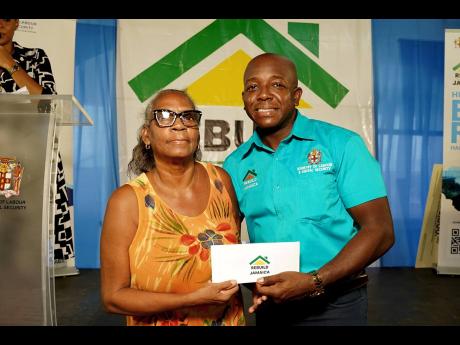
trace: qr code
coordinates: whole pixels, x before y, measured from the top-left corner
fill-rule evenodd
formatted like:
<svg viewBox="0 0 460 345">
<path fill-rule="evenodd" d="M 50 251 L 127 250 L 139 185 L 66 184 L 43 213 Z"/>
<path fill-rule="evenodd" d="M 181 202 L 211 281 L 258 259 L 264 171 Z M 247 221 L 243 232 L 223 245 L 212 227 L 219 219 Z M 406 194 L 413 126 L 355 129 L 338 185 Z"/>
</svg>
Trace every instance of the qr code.
<svg viewBox="0 0 460 345">
<path fill-rule="evenodd" d="M 451 244 L 451 254 L 460 254 L 460 229 L 452 229 Z"/>
</svg>

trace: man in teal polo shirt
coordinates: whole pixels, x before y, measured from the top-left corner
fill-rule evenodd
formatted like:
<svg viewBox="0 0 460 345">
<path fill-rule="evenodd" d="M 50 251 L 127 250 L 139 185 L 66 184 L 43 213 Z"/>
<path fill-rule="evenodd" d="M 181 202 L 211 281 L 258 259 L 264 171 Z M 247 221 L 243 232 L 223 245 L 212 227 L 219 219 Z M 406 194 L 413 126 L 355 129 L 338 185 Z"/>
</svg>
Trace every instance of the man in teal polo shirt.
<svg viewBox="0 0 460 345">
<path fill-rule="evenodd" d="M 359 135 L 349 130 L 303 116 L 296 110 L 303 91 L 298 85 L 296 68 L 292 61 L 283 56 L 267 53 L 253 58 L 245 69 L 243 98 L 246 112 L 256 125 L 254 134 L 225 160 L 224 167 L 230 175 L 236 191 L 242 216 L 246 218 L 250 242 L 300 242 L 300 272 L 284 272 L 261 279 L 253 288 L 253 305 L 248 309 L 251 313 L 257 310 L 257 324 L 324 325 L 367 324 L 367 295 L 363 270 L 387 251 L 394 242 L 392 219 L 378 162 L 372 157 Z"/>
</svg>

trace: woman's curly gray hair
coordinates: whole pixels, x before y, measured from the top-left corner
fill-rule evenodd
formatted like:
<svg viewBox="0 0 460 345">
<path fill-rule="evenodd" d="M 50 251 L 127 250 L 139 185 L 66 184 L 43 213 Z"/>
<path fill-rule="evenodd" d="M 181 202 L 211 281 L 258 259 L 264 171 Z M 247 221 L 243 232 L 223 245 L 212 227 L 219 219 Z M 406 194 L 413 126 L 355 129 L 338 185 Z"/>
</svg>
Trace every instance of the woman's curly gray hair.
<svg viewBox="0 0 460 345">
<path fill-rule="evenodd" d="M 138 142 L 132 151 L 132 158 L 128 165 L 128 176 L 136 176 L 142 173 L 146 173 L 154 168 L 155 162 L 153 152 L 151 148 L 147 149 L 142 139 L 142 129 L 150 124 L 150 123 L 153 118 L 153 106 L 158 98 L 170 93 L 178 93 L 189 99 L 195 110 L 195 104 L 189 95 L 184 90 L 170 89 L 166 89 L 157 93 L 148 104 L 144 113 L 144 122 L 138 131 Z M 194 155 L 195 160 L 201 160 L 201 151 L 198 143 L 198 145 Z"/>
</svg>

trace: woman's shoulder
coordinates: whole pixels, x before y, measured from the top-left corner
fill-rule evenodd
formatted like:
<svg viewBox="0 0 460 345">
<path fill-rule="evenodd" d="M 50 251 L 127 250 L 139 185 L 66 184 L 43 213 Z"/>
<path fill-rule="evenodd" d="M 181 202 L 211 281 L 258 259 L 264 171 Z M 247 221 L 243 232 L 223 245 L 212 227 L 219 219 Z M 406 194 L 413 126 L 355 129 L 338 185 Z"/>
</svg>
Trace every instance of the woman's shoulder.
<svg viewBox="0 0 460 345">
<path fill-rule="evenodd" d="M 209 162 L 198 162 L 203 165 L 210 175 L 210 177 L 214 179 L 215 178 L 225 179 L 230 178 L 228 174 L 223 168 L 216 164 Z"/>
<path fill-rule="evenodd" d="M 211 173 L 212 180 L 217 180 L 222 182 L 228 190 L 232 185 L 231 179 L 228 173 L 221 167 L 215 164 L 209 162 L 205 163 L 208 170 L 212 172 Z"/>
<path fill-rule="evenodd" d="M 14 49 L 14 53 L 22 55 L 25 55 L 35 53 L 39 50 L 44 50 L 40 48 L 33 48 L 25 47 L 16 42 L 13 42 Z"/>
<path fill-rule="evenodd" d="M 126 184 L 118 188 L 113 191 L 108 201 L 107 207 L 114 210 L 128 210 L 131 208 L 137 207 L 137 199 L 136 194 L 133 188 L 130 185 Z"/>
<path fill-rule="evenodd" d="M 215 169 L 218 173 L 221 178 L 226 179 L 230 179 L 230 177 L 228 173 L 221 167 L 217 165 L 213 165 Z"/>
<path fill-rule="evenodd" d="M 33 48 L 25 47 L 16 42 L 13 42 L 14 48 L 14 53 L 15 55 L 24 56 L 38 56 L 36 55 L 42 56 L 46 55 L 44 49 L 40 48 Z"/>
<path fill-rule="evenodd" d="M 219 174 L 226 173 L 225 170 L 218 165 L 211 162 L 198 162 L 201 164 L 208 170 L 210 170 L 217 173 L 218 172 Z"/>
<path fill-rule="evenodd" d="M 117 202 L 121 202 L 126 199 L 129 199 L 135 197 L 135 193 L 134 190 L 131 185 L 127 184 L 124 184 L 113 191 L 111 195 L 110 199 Z"/>
<path fill-rule="evenodd" d="M 126 183 L 126 185 L 128 185 L 134 188 L 139 188 L 146 189 L 149 183 L 147 175 L 145 173 L 141 173 L 141 174 L 135 177 Z"/>
</svg>

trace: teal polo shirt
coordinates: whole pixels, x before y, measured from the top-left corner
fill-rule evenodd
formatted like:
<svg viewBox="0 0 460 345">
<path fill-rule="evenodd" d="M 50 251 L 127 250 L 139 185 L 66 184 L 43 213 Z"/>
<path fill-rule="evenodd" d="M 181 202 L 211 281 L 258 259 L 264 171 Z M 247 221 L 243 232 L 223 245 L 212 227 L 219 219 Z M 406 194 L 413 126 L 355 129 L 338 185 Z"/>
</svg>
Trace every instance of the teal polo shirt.
<svg viewBox="0 0 460 345">
<path fill-rule="evenodd" d="M 354 221 L 346 209 L 374 199 L 387 196 L 379 164 L 370 153 L 359 135 L 349 130 L 321 121 L 310 119 L 298 113 L 291 132 L 280 144 L 276 151 L 263 144 L 257 132 L 227 157 L 222 167 L 230 174 L 235 189 L 241 212 L 246 219 L 250 243 L 300 241 L 300 272 L 307 272 L 319 268 L 335 257 L 360 228 Z"/>
</svg>

